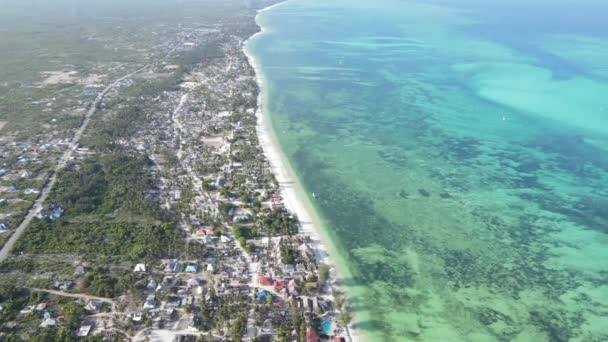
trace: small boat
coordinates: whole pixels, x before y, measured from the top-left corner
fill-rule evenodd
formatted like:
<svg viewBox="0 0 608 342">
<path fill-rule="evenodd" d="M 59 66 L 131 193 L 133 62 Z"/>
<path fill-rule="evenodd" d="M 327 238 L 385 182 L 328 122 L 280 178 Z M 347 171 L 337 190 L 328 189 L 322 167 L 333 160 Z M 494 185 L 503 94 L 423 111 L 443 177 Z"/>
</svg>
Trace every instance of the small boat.
<svg viewBox="0 0 608 342">
<path fill-rule="evenodd" d="M 316 199 L 316 195 L 313 191 L 312 196 L 315 200 Z"/>
</svg>

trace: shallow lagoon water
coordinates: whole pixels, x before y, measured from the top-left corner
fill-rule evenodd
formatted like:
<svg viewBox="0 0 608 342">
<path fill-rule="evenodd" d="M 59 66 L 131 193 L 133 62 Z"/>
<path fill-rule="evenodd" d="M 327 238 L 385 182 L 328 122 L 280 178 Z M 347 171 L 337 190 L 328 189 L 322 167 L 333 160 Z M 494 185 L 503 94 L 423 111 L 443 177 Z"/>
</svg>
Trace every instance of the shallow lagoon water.
<svg viewBox="0 0 608 342">
<path fill-rule="evenodd" d="M 598 1 L 525 2 L 435 1 L 292 0 L 260 15 L 258 22 L 269 31 L 250 44 L 267 82 L 269 116 L 283 149 L 303 185 L 322 218 L 349 277 L 343 281 L 351 293 L 358 327 L 370 340 L 403 341 L 608 341 L 608 168 L 608 28 L 603 17 L 608 5 Z"/>
</svg>

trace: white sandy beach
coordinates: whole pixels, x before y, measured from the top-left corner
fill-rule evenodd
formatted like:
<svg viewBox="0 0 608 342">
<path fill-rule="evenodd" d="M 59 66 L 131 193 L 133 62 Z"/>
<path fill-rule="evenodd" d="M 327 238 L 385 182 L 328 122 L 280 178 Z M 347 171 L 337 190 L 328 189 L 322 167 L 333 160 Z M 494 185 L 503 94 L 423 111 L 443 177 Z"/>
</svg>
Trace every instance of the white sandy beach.
<svg viewBox="0 0 608 342">
<path fill-rule="evenodd" d="M 246 41 L 243 50 L 255 71 L 257 82 L 259 87 L 258 106 L 256 113 L 257 119 L 257 131 L 259 142 L 280 186 L 281 195 L 285 206 L 289 211 L 297 215 L 302 227 L 302 233 L 310 237 L 314 245 L 317 258 L 320 262 L 331 266 L 332 270 L 331 281 L 333 283 L 344 275 L 347 270 L 343 269 L 338 270 L 339 264 L 334 260 L 337 256 L 332 242 L 322 229 L 322 222 L 311 203 L 310 199 L 302 187 L 281 148 L 272 126 L 269 115 L 265 110 L 269 99 L 265 90 L 267 86 L 260 66 L 248 47 L 249 42 L 268 32 L 263 26 L 259 25 L 258 16 L 256 16 L 256 21 L 261 28 L 259 32 Z M 349 328 L 352 342 L 359 342 L 364 340 L 357 330 L 353 329 L 351 324 Z M 259 10 L 258 14 L 285 4 L 285 1 Z M 330 257 L 333 253 L 334 257 Z"/>
</svg>

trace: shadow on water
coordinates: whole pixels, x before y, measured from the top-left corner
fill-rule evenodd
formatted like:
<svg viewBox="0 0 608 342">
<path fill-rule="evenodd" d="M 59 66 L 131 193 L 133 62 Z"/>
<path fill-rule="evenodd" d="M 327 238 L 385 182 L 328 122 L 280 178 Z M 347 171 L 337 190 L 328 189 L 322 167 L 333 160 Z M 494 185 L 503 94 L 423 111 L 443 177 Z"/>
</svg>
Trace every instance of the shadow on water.
<svg viewBox="0 0 608 342">
<path fill-rule="evenodd" d="M 603 197 L 590 195 L 577 197 L 574 201 L 567 200 L 554 193 L 546 193 L 526 193 L 518 194 L 521 198 L 538 204 L 543 209 L 555 213 L 564 215 L 567 219 L 580 225 L 581 227 L 591 229 L 608 234 L 608 197 Z"/>
<path fill-rule="evenodd" d="M 369 290 L 364 294 L 350 298 L 350 304 L 355 311 L 367 311 L 376 319 L 359 323 L 358 328 L 365 332 L 376 333 L 380 332 L 385 333 L 390 329 L 381 319 L 390 312 L 390 308 L 380 308 L 374 304 L 378 297 L 391 296 L 397 301 L 408 301 L 401 297 L 398 290 L 413 285 L 414 278 L 412 268 L 401 256 L 398 251 L 411 241 L 413 233 L 408 231 L 407 227 L 392 224 L 375 211 L 373 202 L 363 193 L 351 190 L 348 184 L 344 184 L 335 177 L 330 175 L 323 163 L 318 161 L 313 152 L 303 144 L 292 157 L 308 192 L 314 192 L 317 196 L 315 204 L 319 206 L 323 215 L 333 224 L 327 228 L 330 236 L 334 237 L 336 247 L 348 262 L 348 266 L 354 278 L 342 280 L 340 284 L 347 288 L 365 285 Z"/>
<path fill-rule="evenodd" d="M 375 203 L 363 192 L 354 189 L 331 174 L 332 169 L 318 158 L 313 144 L 302 144 L 291 158 L 300 174 L 306 190 L 317 194 L 316 204 L 331 226 L 327 227 L 339 251 L 347 262 L 353 278 L 343 280 L 341 284 L 345 289 L 365 286 L 366 292 L 350 298 L 350 304 L 355 312 L 369 311 L 371 319 L 358 322 L 357 326 L 362 332 L 393 339 L 400 334 L 390 322 L 391 314 L 416 311 L 417 301 L 422 300 L 404 289 L 416 287 L 417 277 L 407 259 L 403 259 L 403 250 L 414 246 L 436 256 L 444 271 L 445 286 L 455 290 L 473 287 L 489 287 L 514 300 L 520 300 L 521 291 L 529 288 L 540 289 L 550 287 L 554 290 L 546 296 L 559 301 L 559 295 L 580 286 L 577 275 L 566 272 L 556 272 L 543 266 L 547 256 L 538 246 L 552 231 L 550 226 L 540 226 L 535 223 L 541 217 L 524 217 L 516 224 L 508 224 L 498 216 L 493 216 L 482 210 L 478 214 L 479 222 L 488 225 L 480 230 L 508 238 L 516 242 L 515 253 L 508 259 L 482 260 L 477 252 L 445 246 L 437 247 L 409 227 L 390 222 L 375 209 Z M 608 226 L 608 201 L 606 197 L 591 195 L 568 202 L 540 182 L 537 173 L 546 167 L 545 162 L 509 150 L 498 158 L 512 167 L 527 172 L 505 180 L 513 189 L 524 188 L 533 190 L 517 194 L 523 199 L 537 203 L 546 210 L 563 214 L 587 227 L 605 231 Z M 556 341 L 563 341 L 572 336 L 581 322 L 572 319 L 569 313 L 547 310 L 530 311 L 530 322 Z M 593 148 L 579 139 L 567 140 L 576 146 L 556 147 L 550 142 L 562 139 L 558 136 L 532 142 L 527 146 L 553 153 L 552 161 L 575 156 L 586 162 L 601 164 L 601 159 L 595 159 Z M 515 326 L 520 323 L 488 307 L 470 312 L 480 324 L 487 326 L 500 322 Z M 454 142 L 457 152 L 453 157 L 460 158 L 474 157 L 478 149 L 478 141 L 465 139 Z M 441 192 L 434 195 L 424 189 L 418 189 L 420 197 L 434 196 L 445 199 L 452 197 L 449 193 Z M 398 195 L 405 200 L 410 195 L 402 190 Z M 390 297 L 390 303 L 383 302 Z"/>
<path fill-rule="evenodd" d="M 557 155 L 558 165 L 566 171 L 579 176 L 594 176 L 589 167 L 593 166 L 602 170 L 608 173 L 608 159 L 605 158 L 606 152 L 586 142 L 585 137 L 580 135 L 556 134 L 549 134 L 536 137 L 527 144 L 528 147 L 535 148 L 546 153 L 552 153 Z"/>
<path fill-rule="evenodd" d="M 574 176 L 580 182 L 587 184 L 593 190 L 588 193 L 582 194 L 570 194 L 567 198 L 556 193 L 552 192 L 533 193 L 519 194 L 523 198 L 536 203 L 546 210 L 563 215 L 581 226 L 608 234 L 608 193 L 603 185 L 608 176 L 608 161 L 605 157 L 606 152 L 588 143 L 582 135 L 557 134 L 540 136 L 530 141 L 527 146 L 555 156 L 553 160 L 558 168 L 567 174 Z M 536 170 L 538 166 L 532 163 L 525 166 Z"/>
</svg>

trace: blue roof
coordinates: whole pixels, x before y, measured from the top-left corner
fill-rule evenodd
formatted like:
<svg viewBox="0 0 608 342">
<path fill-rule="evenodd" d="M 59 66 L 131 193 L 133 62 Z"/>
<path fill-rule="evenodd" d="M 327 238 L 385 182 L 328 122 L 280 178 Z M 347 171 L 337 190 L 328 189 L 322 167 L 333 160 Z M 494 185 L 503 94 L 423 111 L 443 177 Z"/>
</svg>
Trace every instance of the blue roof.
<svg viewBox="0 0 608 342">
<path fill-rule="evenodd" d="M 322 322 L 321 326 L 320 326 L 323 333 L 323 334 L 328 335 L 333 335 L 334 331 L 333 323 L 331 321 L 327 320 L 323 322 Z"/>
<path fill-rule="evenodd" d="M 261 301 L 267 301 L 269 297 L 273 296 L 267 291 L 263 291 L 258 295 L 258 299 Z"/>
<path fill-rule="evenodd" d="M 185 272 L 188 272 L 193 273 L 198 272 L 198 266 L 196 265 L 188 265 L 185 270 Z"/>
<path fill-rule="evenodd" d="M 7 224 L 2 223 L 1 225 L 0 223 L 0 230 L 7 230 L 9 229 L 9 225 Z"/>
</svg>

